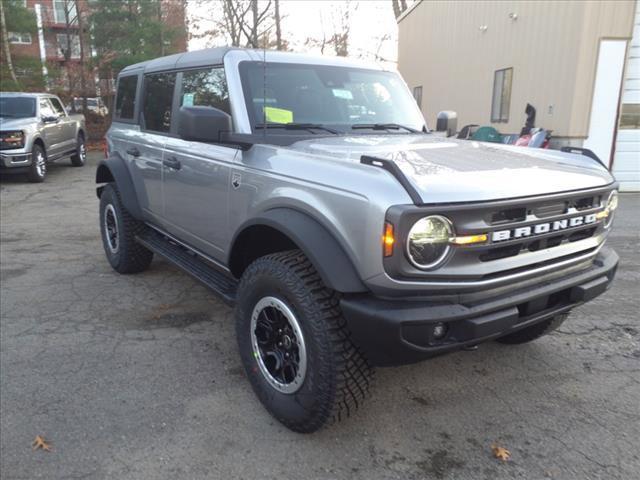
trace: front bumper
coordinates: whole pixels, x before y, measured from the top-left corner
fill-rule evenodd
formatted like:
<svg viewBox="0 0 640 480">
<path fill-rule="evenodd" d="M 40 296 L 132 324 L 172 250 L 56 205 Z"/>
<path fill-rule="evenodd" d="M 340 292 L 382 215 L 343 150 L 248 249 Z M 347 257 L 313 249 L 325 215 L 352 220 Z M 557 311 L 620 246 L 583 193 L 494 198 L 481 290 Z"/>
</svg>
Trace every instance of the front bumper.
<svg viewBox="0 0 640 480">
<path fill-rule="evenodd" d="M 441 300 L 385 299 L 369 295 L 344 296 L 341 301 L 341 307 L 355 341 L 363 350 L 372 365 L 385 366 L 412 363 L 500 337 L 568 311 L 575 307 L 596 297 L 608 289 L 614 277 L 619 258 L 612 249 L 603 248 L 588 268 L 538 284 L 514 289 L 501 295 L 483 299 L 476 296 L 471 301 L 445 302 Z M 440 339 L 434 339 L 433 328 L 436 323 L 445 323 L 447 335 Z"/>
<path fill-rule="evenodd" d="M 5 171 L 22 170 L 31 165 L 32 160 L 31 153 L 26 153 L 21 151 L 18 153 L 4 153 L 6 152 L 0 153 L 0 169 Z"/>
</svg>

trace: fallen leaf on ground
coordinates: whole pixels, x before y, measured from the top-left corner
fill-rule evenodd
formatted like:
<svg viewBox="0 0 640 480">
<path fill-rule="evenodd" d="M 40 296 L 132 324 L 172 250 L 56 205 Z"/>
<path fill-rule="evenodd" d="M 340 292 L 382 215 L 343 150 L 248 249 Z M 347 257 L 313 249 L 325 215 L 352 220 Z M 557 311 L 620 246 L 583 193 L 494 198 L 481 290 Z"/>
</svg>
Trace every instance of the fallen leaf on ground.
<svg viewBox="0 0 640 480">
<path fill-rule="evenodd" d="M 495 458 L 499 459 L 503 461 L 507 461 L 511 456 L 511 455 L 510 451 L 503 447 L 502 447 L 495 444 L 491 446 L 492 452 L 495 457 Z"/>
<path fill-rule="evenodd" d="M 47 451 L 51 451 L 51 445 L 47 442 L 45 440 L 42 436 L 38 435 L 37 435 L 34 440 L 32 444 L 33 451 L 34 450 L 41 449 Z"/>
</svg>

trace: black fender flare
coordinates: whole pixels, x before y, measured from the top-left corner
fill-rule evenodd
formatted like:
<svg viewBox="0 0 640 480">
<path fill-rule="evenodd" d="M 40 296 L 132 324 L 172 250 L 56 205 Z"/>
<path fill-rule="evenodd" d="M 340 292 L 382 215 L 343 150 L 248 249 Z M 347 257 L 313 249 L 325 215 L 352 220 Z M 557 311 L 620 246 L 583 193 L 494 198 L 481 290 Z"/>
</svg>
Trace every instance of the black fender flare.
<svg viewBox="0 0 640 480">
<path fill-rule="evenodd" d="M 127 211 L 135 218 L 139 220 L 143 220 L 143 215 L 138 200 L 133 181 L 127 166 L 123 158 L 117 154 L 113 154 L 108 158 L 100 161 L 96 173 L 96 184 L 115 182 L 122 202 Z M 96 192 L 99 198 L 104 187 L 100 185 Z"/>
<path fill-rule="evenodd" d="M 319 222 L 307 214 L 291 208 L 280 207 L 268 210 L 259 216 L 252 218 L 240 227 L 232 240 L 228 264 L 230 263 L 236 241 L 243 231 L 250 227 L 260 225 L 271 227 L 285 235 L 298 246 L 314 266 L 326 286 L 339 292 L 346 293 L 367 292 L 367 288 L 362 281 L 352 261 L 335 237 Z"/>
</svg>

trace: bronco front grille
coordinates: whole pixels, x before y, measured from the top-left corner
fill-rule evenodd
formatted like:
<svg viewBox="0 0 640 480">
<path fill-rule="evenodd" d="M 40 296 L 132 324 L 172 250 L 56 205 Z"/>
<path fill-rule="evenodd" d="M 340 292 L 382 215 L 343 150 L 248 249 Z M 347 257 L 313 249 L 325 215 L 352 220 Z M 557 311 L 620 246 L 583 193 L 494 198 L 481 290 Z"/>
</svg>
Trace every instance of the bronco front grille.
<svg viewBox="0 0 640 480">
<path fill-rule="evenodd" d="M 422 271 L 412 266 L 403 250 L 384 261 L 386 271 L 394 278 L 422 279 L 428 284 L 429 280 L 471 282 L 486 279 L 508 278 L 514 272 L 535 272 L 539 267 L 548 270 L 556 264 L 565 268 L 572 259 L 576 260 L 597 252 L 607 235 L 603 220 L 596 215 L 604 209 L 604 203 L 613 187 L 609 185 L 587 191 L 478 203 L 401 207 L 389 209 L 386 219 L 398 227 L 397 236 L 405 240 L 410 229 L 418 219 L 428 215 L 443 215 L 451 221 L 456 237 L 486 235 L 488 239 L 484 243 L 452 245 L 449 257 L 441 267 L 430 271 Z"/>
<path fill-rule="evenodd" d="M 543 219 L 556 216 L 568 214 L 572 211 L 583 211 L 600 207 L 602 200 L 602 195 L 592 195 L 588 196 L 550 201 L 536 202 L 536 204 L 528 206 L 524 205 L 502 209 L 490 213 L 490 225 L 499 225 L 508 223 L 525 221 L 528 216 L 534 216 L 539 219 Z"/>
<path fill-rule="evenodd" d="M 532 252 L 538 251 L 542 249 L 548 249 L 556 247 L 564 243 L 573 242 L 592 237 L 597 230 L 597 227 L 587 227 L 580 230 L 563 234 L 557 235 L 542 239 L 535 239 L 506 246 L 498 246 L 490 249 L 478 256 L 479 260 L 483 262 L 493 261 L 515 256 L 521 253 Z"/>
</svg>

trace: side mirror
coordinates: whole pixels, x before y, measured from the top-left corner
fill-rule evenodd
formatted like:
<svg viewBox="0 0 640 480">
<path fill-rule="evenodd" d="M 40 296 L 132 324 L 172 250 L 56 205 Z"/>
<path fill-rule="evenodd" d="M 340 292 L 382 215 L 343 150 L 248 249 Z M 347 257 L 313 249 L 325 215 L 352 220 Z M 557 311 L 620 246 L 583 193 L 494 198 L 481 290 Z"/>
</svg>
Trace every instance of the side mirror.
<svg viewBox="0 0 640 480">
<path fill-rule="evenodd" d="M 182 106 L 179 111 L 178 116 L 178 134 L 182 139 L 194 141 L 213 142 L 219 141 L 221 132 L 228 132 L 232 130 L 232 119 L 230 115 L 214 107 L 202 106 Z"/>
<path fill-rule="evenodd" d="M 446 136 L 449 137 L 455 135 L 457 132 L 457 113 L 453 111 L 440 111 L 437 116 L 436 131 L 441 132 L 446 132 Z"/>
<path fill-rule="evenodd" d="M 59 117 L 57 116 L 45 116 L 47 115 L 43 116 L 42 115 L 41 119 L 43 123 L 56 123 L 59 121 Z"/>
</svg>

